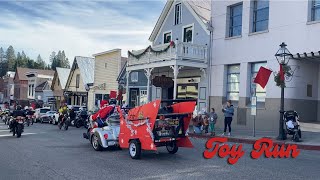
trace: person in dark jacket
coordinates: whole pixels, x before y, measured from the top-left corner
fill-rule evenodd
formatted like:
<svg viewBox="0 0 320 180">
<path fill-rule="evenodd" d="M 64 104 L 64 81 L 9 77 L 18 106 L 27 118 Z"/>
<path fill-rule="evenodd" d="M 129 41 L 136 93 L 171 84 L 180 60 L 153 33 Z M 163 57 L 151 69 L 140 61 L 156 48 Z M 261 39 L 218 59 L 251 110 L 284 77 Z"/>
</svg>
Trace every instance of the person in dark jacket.
<svg viewBox="0 0 320 180">
<path fill-rule="evenodd" d="M 228 136 L 232 135 L 231 134 L 231 126 L 232 120 L 234 113 L 234 108 L 231 102 L 231 100 L 228 100 L 226 104 L 227 104 L 226 107 L 223 108 L 222 111 L 223 112 L 225 117 L 224 124 L 224 133 L 221 135 L 224 136 L 225 134 L 228 126 L 229 131 Z"/>
<path fill-rule="evenodd" d="M 16 105 L 16 110 L 13 111 L 11 115 L 12 116 L 16 119 L 17 118 L 25 118 L 26 116 L 24 109 L 23 111 L 20 105 L 18 105 L 17 107 Z M 12 132 L 14 128 L 15 128 L 17 124 L 16 120 L 14 120 L 14 122 L 13 120 L 9 126 L 10 130 L 10 132 Z"/>
</svg>

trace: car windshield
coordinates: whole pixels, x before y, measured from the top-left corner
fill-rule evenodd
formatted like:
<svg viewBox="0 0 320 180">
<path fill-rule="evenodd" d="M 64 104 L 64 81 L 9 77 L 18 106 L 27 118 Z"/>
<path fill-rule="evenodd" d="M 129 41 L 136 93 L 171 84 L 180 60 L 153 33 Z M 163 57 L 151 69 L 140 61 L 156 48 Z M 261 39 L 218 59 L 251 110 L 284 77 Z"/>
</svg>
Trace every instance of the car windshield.
<svg viewBox="0 0 320 180">
<path fill-rule="evenodd" d="M 45 113 L 51 110 L 49 109 L 40 109 L 40 113 Z"/>
</svg>

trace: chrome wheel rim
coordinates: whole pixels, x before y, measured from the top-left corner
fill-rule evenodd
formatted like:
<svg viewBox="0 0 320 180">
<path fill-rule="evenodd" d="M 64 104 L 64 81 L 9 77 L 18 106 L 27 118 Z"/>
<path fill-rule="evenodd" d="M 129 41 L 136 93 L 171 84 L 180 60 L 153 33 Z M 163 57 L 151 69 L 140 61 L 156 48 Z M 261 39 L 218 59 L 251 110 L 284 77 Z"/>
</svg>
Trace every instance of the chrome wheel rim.
<svg viewBox="0 0 320 180">
<path fill-rule="evenodd" d="M 129 148 L 130 154 L 133 158 L 136 154 L 136 145 L 133 143 L 131 143 Z"/>
<path fill-rule="evenodd" d="M 93 138 L 93 140 L 92 144 L 94 149 L 97 149 L 98 147 L 98 139 L 95 135 Z"/>
</svg>

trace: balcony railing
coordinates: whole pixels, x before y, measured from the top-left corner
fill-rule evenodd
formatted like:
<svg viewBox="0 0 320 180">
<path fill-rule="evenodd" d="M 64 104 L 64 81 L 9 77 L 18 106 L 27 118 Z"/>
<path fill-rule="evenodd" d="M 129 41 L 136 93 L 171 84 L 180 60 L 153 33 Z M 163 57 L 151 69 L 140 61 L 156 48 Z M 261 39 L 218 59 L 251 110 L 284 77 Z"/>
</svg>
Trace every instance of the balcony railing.
<svg viewBox="0 0 320 180">
<path fill-rule="evenodd" d="M 152 50 L 148 49 L 144 49 L 130 52 L 134 55 L 129 55 L 128 60 L 128 66 L 138 65 L 158 62 L 168 60 L 175 60 L 190 61 L 202 63 L 207 63 L 207 61 L 208 47 L 204 45 L 197 45 L 189 43 L 180 42 L 173 46 L 167 47 L 170 45 L 161 45 L 152 47 Z"/>
</svg>

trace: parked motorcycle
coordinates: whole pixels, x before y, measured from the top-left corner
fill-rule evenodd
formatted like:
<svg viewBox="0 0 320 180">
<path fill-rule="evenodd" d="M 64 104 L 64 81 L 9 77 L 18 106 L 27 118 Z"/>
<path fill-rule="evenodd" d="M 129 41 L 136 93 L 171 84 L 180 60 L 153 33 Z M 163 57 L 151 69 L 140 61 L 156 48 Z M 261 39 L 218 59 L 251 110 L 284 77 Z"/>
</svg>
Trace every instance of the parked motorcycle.
<svg viewBox="0 0 320 180">
<path fill-rule="evenodd" d="M 70 121 L 70 118 L 66 115 L 64 115 L 61 120 L 58 124 L 59 129 L 62 130 L 60 129 L 68 130 L 69 125 Z"/>
</svg>

